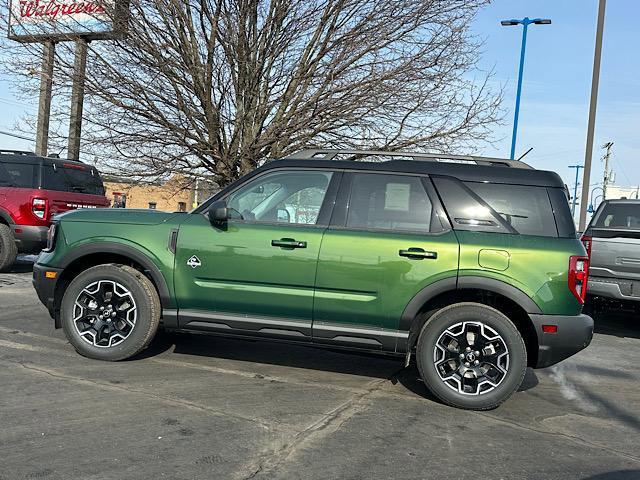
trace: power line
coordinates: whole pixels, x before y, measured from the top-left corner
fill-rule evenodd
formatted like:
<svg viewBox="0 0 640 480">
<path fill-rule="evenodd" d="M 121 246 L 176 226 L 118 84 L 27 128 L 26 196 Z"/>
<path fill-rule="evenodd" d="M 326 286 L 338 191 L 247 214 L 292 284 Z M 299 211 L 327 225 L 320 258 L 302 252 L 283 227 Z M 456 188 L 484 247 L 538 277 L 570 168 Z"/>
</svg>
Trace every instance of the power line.
<svg viewBox="0 0 640 480">
<path fill-rule="evenodd" d="M 33 142 L 33 139 L 28 137 L 13 133 L 2 130 L 0 130 L 0 134 L 28 141 Z"/>
</svg>

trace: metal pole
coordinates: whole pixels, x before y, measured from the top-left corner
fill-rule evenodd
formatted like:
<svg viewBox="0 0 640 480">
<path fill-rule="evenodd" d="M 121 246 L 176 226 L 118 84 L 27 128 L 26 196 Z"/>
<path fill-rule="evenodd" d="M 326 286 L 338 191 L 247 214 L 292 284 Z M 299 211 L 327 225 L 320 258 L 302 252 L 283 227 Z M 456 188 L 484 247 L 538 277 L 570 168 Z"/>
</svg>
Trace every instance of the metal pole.
<svg viewBox="0 0 640 480">
<path fill-rule="evenodd" d="M 76 41 L 76 47 L 74 63 L 74 70 L 71 101 L 71 108 L 69 132 L 68 145 L 68 158 L 72 160 L 79 160 L 80 154 L 80 147 L 84 94 L 84 90 L 86 66 L 88 44 L 87 40 L 81 38 Z"/>
<path fill-rule="evenodd" d="M 528 17 L 523 20 L 523 29 L 521 49 L 517 90 L 515 111 L 510 158 L 513 160 L 515 156 L 516 141 L 518 122 L 520 104 L 522 84 L 526 45 L 527 33 L 529 23 L 529 19 Z"/>
<path fill-rule="evenodd" d="M 609 142 L 604 145 L 604 148 L 606 148 L 606 152 L 604 156 L 605 166 L 604 165 L 603 188 L 603 198 L 606 200 L 607 189 L 610 177 L 609 162 L 611 151 L 612 145 L 613 147 L 613 142 Z"/>
<path fill-rule="evenodd" d="M 43 45 L 43 52 L 41 74 L 39 94 L 39 100 L 35 152 L 37 155 L 46 156 L 48 152 L 48 142 L 52 93 L 52 88 L 55 48 L 55 43 L 51 41 L 46 41 Z"/>
<path fill-rule="evenodd" d="M 569 168 L 575 168 L 576 170 L 575 182 L 574 187 L 574 193 L 572 201 L 572 216 L 575 216 L 575 211 L 577 203 L 577 192 L 578 186 L 579 172 L 581 168 L 585 168 L 581 165 L 572 165 L 574 166 L 569 166 Z"/>
<path fill-rule="evenodd" d="M 602 46 L 606 4 L 606 0 L 600 0 L 599 4 L 595 47 L 592 78 L 589 116 L 583 177 L 581 205 L 579 223 L 579 230 L 583 232 L 586 225 L 586 219 L 588 204 L 588 196 L 590 184 L 590 180 L 595 123 L 597 103 L 601 57 Z"/>
</svg>

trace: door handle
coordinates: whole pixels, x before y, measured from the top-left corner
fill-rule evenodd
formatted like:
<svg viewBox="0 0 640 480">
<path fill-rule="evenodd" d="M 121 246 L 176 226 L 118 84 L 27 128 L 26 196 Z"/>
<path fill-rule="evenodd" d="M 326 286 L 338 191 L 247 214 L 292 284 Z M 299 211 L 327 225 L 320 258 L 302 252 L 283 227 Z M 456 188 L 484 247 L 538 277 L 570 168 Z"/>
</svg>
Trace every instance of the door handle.
<svg viewBox="0 0 640 480">
<path fill-rule="evenodd" d="M 298 241 L 294 239 L 290 238 L 283 238 L 279 240 L 272 240 L 270 246 L 283 248 L 288 249 L 303 248 L 307 248 L 307 241 Z"/>
<path fill-rule="evenodd" d="M 406 257 L 412 259 L 437 259 L 437 252 L 431 251 L 425 251 L 424 249 L 414 247 L 404 250 L 399 250 L 399 256 Z"/>
</svg>

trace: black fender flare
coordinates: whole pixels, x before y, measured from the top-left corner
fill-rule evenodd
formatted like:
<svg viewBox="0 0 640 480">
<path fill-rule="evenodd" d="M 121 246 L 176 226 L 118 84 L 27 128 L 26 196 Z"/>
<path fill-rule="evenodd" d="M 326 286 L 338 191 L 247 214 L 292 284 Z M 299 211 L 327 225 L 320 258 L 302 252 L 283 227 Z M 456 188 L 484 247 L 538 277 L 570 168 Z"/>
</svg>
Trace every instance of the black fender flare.
<svg viewBox="0 0 640 480">
<path fill-rule="evenodd" d="M 418 292 L 410 301 L 405 308 L 400 319 L 399 328 L 400 331 L 410 331 L 412 325 L 419 311 L 428 301 L 445 292 L 468 289 L 479 289 L 493 292 L 503 296 L 511 300 L 522 307 L 529 314 L 541 314 L 542 312 L 540 308 L 526 293 L 514 286 L 499 280 L 486 277 L 474 276 L 464 276 L 456 277 L 455 276 L 442 279 L 429 285 Z"/>
<path fill-rule="evenodd" d="M 64 269 L 77 260 L 90 255 L 101 253 L 120 255 L 131 259 L 148 271 L 153 281 L 157 287 L 161 303 L 163 309 L 172 308 L 174 303 L 171 298 L 166 280 L 154 262 L 145 254 L 136 248 L 126 245 L 114 242 L 96 242 L 88 244 L 76 249 L 64 256 L 59 264 L 59 268 Z"/>
<path fill-rule="evenodd" d="M 15 223 L 12 218 L 8 211 L 0 207 L 0 218 L 10 226 L 14 224 Z"/>
</svg>

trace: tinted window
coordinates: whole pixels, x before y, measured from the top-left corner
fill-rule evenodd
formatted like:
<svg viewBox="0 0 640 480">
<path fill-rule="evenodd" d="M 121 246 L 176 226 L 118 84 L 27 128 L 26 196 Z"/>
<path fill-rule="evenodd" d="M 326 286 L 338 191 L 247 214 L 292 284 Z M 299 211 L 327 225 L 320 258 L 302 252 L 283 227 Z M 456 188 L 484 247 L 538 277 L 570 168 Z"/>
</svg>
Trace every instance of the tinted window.
<svg viewBox="0 0 640 480">
<path fill-rule="evenodd" d="M 640 203 L 609 203 L 604 206 L 596 221 L 593 226 L 600 228 L 640 229 Z"/>
<path fill-rule="evenodd" d="M 34 166 L 30 164 L 2 162 L 0 165 L 0 186 L 10 186 L 22 188 L 35 188 L 35 183 Z"/>
<path fill-rule="evenodd" d="M 58 164 L 55 170 L 52 165 L 43 166 L 42 189 L 67 192 L 83 193 L 99 195 L 104 195 L 104 188 L 101 180 L 97 172 L 92 167 L 87 167 L 83 169 L 66 167 Z"/>
<path fill-rule="evenodd" d="M 254 222 L 301 224 L 316 224 L 332 175 L 332 172 L 312 171 L 279 171 L 267 174 L 251 181 L 229 196 L 228 207 L 234 210 L 242 220 Z"/>
<path fill-rule="evenodd" d="M 557 230 L 547 189 L 543 187 L 467 182 L 465 184 L 481 198 L 511 226 L 519 233 L 527 235 L 557 236 Z"/>
<path fill-rule="evenodd" d="M 466 230 L 557 237 L 558 233 L 549 196 L 545 187 L 472 182 L 460 182 L 453 179 L 439 178 L 434 180 L 456 229 Z"/>
<path fill-rule="evenodd" d="M 391 230 L 401 230 L 427 232 L 432 231 L 441 231 L 442 227 L 435 216 L 435 228 L 431 228 L 432 213 L 432 205 L 419 177 L 375 174 L 354 174 L 352 184 L 346 226 L 353 228 Z"/>
</svg>

